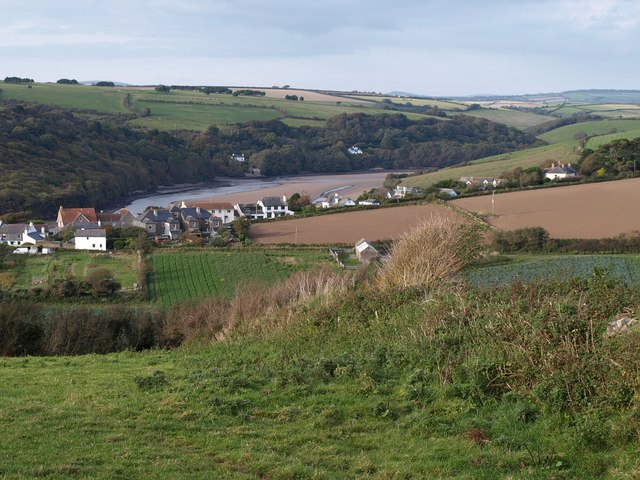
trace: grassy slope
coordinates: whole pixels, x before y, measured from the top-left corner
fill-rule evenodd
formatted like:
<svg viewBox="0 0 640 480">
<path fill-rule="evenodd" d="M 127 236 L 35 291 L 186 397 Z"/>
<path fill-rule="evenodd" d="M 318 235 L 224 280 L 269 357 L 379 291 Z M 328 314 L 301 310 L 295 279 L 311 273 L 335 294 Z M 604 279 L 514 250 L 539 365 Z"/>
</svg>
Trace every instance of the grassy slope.
<svg viewBox="0 0 640 480">
<path fill-rule="evenodd" d="M 69 108 L 90 109 L 110 113 L 117 113 L 128 112 L 123 103 L 126 91 L 117 87 L 98 87 L 78 85 L 35 84 L 29 89 L 27 85 L 5 84 L 0 81 L 0 99 L 6 100 L 11 99 L 25 101 L 31 101 L 44 104 L 57 105 Z"/>
<path fill-rule="evenodd" d="M 451 179 L 458 179 L 462 176 L 497 176 L 516 167 L 525 168 L 533 166 L 538 166 L 544 162 L 575 162 L 577 158 L 575 150 L 577 142 L 573 141 L 539 147 L 480 159 L 462 167 L 446 168 L 430 173 L 405 179 L 401 184 L 409 186 L 427 187 L 442 180 Z"/>
<path fill-rule="evenodd" d="M 580 331 L 586 318 L 597 328 L 597 345 L 603 344 L 601 332 L 611 309 L 627 303 L 623 293 L 597 282 L 584 297 L 572 290 L 524 295 L 516 288 L 502 292 L 466 293 L 454 289 L 429 296 L 395 291 L 384 297 L 371 291 L 353 292 L 338 302 L 301 308 L 263 333 L 208 346 L 194 346 L 170 352 L 157 351 L 63 358 L 0 358 L 0 381 L 4 388 L 0 401 L 0 473 L 4 479 L 49 478 L 363 478 L 633 478 L 639 474 L 632 422 L 612 410 L 605 415 L 583 409 L 579 415 L 553 413 L 555 408 L 565 408 L 566 389 L 547 391 L 554 383 L 573 382 L 569 397 L 579 392 L 575 373 L 587 374 L 576 359 L 562 356 L 574 345 L 568 336 Z M 542 387 L 531 394 L 512 392 L 498 378 L 522 385 L 518 367 L 529 362 Z M 536 329 L 547 327 L 543 365 L 518 353 L 519 346 L 535 339 Z M 616 369 L 598 389 L 614 389 L 620 373 Z M 545 378 L 544 371 L 561 359 L 556 377 Z M 512 352 L 513 363 L 505 364 L 497 345 Z"/>
<path fill-rule="evenodd" d="M 627 139 L 631 140 L 640 137 L 640 129 L 636 130 L 633 130 L 605 135 L 602 135 L 591 138 L 587 141 L 586 146 L 588 148 L 594 150 L 601 146 L 609 143 L 615 140 L 623 139 Z"/>
<path fill-rule="evenodd" d="M 502 123 L 516 128 L 523 129 L 549 121 L 552 117 L 527 112 L 523 112 L 509 109 L 493 109 L 484 108 L 480 109 L 462 112 L 465 115 L 483 118 L 499 123 Z M 452 111 L 446 112 L 453 115 L 458 112 Z"/>
<path fill-rule="evenodd" d="M 148 88 L 127 88 L 48 84 L 34 84 L 31 89 L 24 85 L 4 84 L 0 82 L 1 93 L 0 99 L 10 99 L 31 101 L 80 109 L 90 109 L 108 113 L 117 113 L 128 112 L 123 103 L 126 94 L 130 94 L 132 106 L 138 109 L 148 108 L 152 111 L 149 116 L 131 121 L 132 125 L 168 130 L 177 129 L 204 130 L 212 124 L 221 125 L 257 120 L 282 119 L 292 125 L 308 125 L 321 126 L 324 120 L 342 113 L 366 112 L 370 114 L 395 113 L 378 108 L 372 103 L 351 101 L 347 98 L 342 101 L 308 101 L 298 102 L 272 97 L 248 97 L 217 94 L 211 95 L 188 91 L 172 91 L 168 93 L 160 93 Z M 416 119 L 425 117 L 424 115 L 407 113 L 407 118 Z"/>
<path fill-rule="evenodd" d="M 583 132 L 590 136 L 603 135 L 610 133 L 613 128 L 620 132 L 640 129 L 640 120 L 601 120 L 578 123 L 561 127 L 545 133 L 538 137 L 550 143 L 558 143 L 573 140 L 576 133 Z"/>
</svg>

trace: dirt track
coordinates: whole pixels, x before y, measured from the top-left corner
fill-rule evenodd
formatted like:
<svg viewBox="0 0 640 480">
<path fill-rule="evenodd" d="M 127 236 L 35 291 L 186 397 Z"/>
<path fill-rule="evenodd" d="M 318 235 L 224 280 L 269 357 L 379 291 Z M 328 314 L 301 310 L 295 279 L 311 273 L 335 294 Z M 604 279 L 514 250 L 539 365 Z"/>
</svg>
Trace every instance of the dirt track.
<svg viewBox="0 0 640 480">
<path fill-rule="evenodd" d="M 254 224 L 250 228 L 250 235 L 258 243 L 264 244 L 285 243 L 312 244 L 329 244 L 354 243 L 363 238 L 372 241 L 379 240 L 394 239 L 421 220 L 436 215 L 456 215 L 452 210 L 446 207 L 434 205 L 424 205 L 374 209 L 313 217 Z"/>
<path fill-rule="evenodd" d="M 640 178 L 616 181 L 551 188 L 495 195 L 495 216 L 489 219 L 491 224 L 502 230 L 510 230 L 527 227 L 540 226 L 544 228 L 555 238 L 605 238 L 640 230 Z M 491 195 L 454 200 L 456 206 L 473 212 L 484 213 L 491 213 Z"/>
</svg>

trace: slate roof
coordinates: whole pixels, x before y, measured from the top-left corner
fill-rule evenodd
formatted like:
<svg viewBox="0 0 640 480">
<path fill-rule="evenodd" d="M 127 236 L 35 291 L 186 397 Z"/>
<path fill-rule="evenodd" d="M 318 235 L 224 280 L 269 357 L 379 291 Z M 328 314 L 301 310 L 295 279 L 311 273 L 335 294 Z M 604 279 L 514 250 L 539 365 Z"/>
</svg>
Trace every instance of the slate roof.
<svg viewBox="0 0 640 480">
<path fill-rule="evenodd" d="M 165 209 L 150 209 L 142 215 L 139 219 L 141 221 L 147 220 L 153 222 L 164 222 L 170 220 L 175 220 L 175 219 L 170 211 Z"/>
<path fill-rule="evenodd" d="M 209 210 L 234 210 L 234 206 L 230 203 L 226 202 L 187 202 L 186 204 L 187 208 L 194 208 L 198 207 Z"/>
<path fill-rule="evenodd" d="M 75 232 L 75 236 L 86 237 L 95 237 L 106 238 L 106 231 L 103 229 L 77 229 Z"/>
<path fill-rule="evenodd" d="M 203 208 L 181 208 L 180 211 L 182 216 L 186 219 L 190 218 L 197 219 L 202 219 L 207 220 L 211 216 L 211 212 Z"/>
<path fill-rule="evenodd" d="M 262 200 L 263 205 L 266 207 L 271 207 L 286 206 L 285 202 L 279 197 L 264 197 Z"/>
<path fill-rule="evenodd" d="M 28 229 L 28 225 L 24 224 L 3 224 L 1 225 L 0 226 L 0 234 L 20 234 L 24 233 L 25 229 Z"/>
</svg>

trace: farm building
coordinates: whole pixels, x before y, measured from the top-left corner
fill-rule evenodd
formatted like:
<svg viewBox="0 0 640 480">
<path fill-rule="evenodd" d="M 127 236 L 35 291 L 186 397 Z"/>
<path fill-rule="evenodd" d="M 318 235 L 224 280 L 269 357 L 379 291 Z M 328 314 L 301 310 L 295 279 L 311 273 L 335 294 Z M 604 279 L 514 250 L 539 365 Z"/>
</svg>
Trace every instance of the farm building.
<svg viewBox="0 0 640 480">
<path fill-rule="evenodd" d="M 370 244 L 363 238 L 355 244 L 355 249 L 356 255 L 359 261 L 363 263 L 368 263 L 372 260 L 376 259 L 380 256 L 379 252 Z"/>
</svg>

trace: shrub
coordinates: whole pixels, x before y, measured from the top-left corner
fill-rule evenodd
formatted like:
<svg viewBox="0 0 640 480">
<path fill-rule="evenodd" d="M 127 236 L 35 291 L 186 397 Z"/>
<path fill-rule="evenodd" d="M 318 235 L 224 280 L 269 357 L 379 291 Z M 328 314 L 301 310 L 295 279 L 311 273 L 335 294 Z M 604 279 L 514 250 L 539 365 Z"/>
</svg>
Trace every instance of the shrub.
<svg viewBox="0 0 640 480">
<path fill-rule="evenodd" d="M 434 287 L 443 280 L 450 277 L 473 262 L 479 255 L 481 248 L 479 225 L 462 223 L 459 219 L 449 216 L 434 216 L 414 227 L 395 242 L 391 249 L 389 257 L 382 267 L 378 278 L 381 289 L 386 290 L 410 287 L 428 290 Z"/>
</svg>

